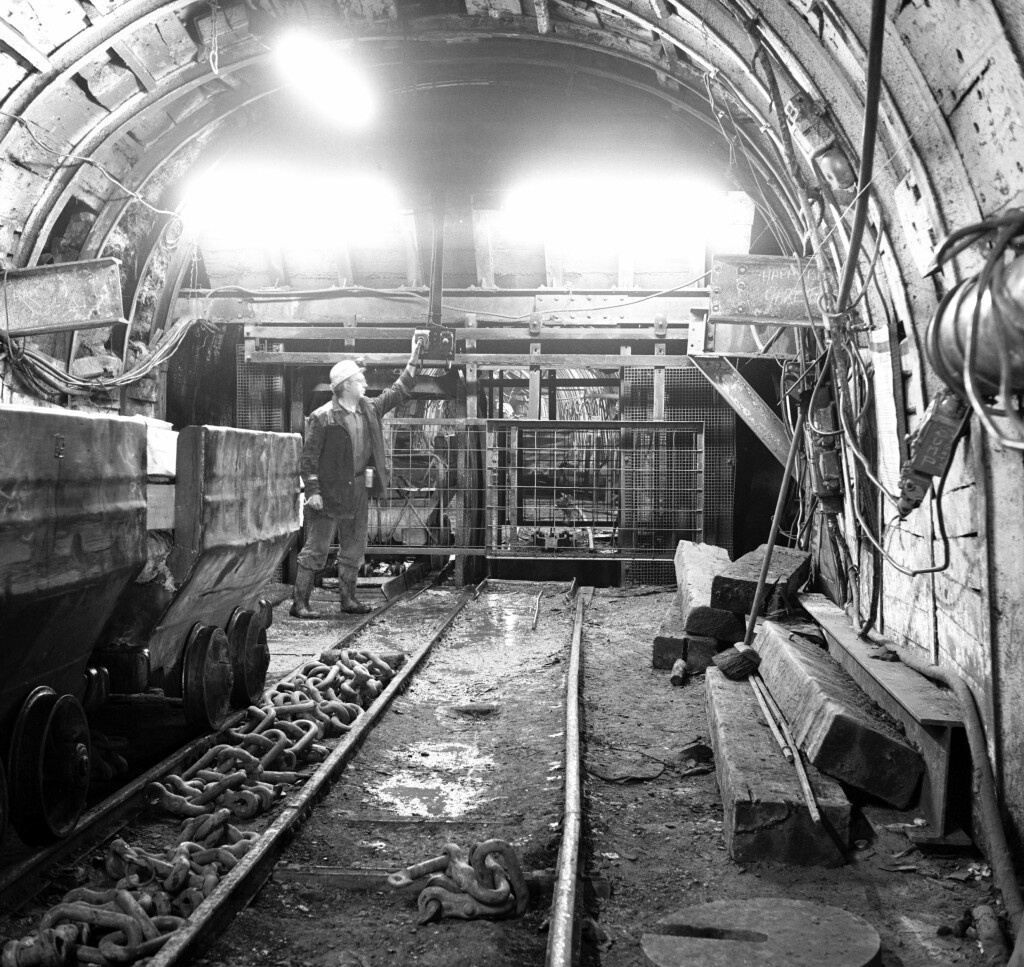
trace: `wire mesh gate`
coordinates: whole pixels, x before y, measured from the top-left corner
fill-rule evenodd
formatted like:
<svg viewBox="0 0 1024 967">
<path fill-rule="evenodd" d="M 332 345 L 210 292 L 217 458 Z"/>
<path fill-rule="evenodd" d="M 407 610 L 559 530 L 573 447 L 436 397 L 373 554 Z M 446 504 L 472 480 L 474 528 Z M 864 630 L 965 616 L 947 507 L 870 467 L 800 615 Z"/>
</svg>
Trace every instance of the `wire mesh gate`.
<svg viewBox="0 0 1024 967">
<path fill-rule="evenodd" d="M 367 553 L 373 555 L 485 554 L 482 525 L 484 489 L 481 465 L 484 420 L 392 417 L 384 420 L 384 435 L 391 475 L 389 491 L 385 496 L 371 501 L 369 509 Z"/>
<path fill-rule="evenodd" d="M 391 555 L 485 554 L 494 557 L 589 559 L 605 557 L 626 561 L 671 560 L 679 540 L 702 541 L 704 534 L 705 471 L 703 423 L 695 422 L 604 421 L 592 422 L 390 418 L 384 424 L 391 469 L 391 485 L 387 496 L 370 502 L 368 554 Z"/>
<path fill-rule="evenodd" d="M 552 557 L 573 558 L 612 557 L 624 560 L 672 559 L 678 540 L 703 540 L 704 467 L 703 424 L 697 423 L 510 421 L 487 421 L 486 506 L 488 555 L 499 557 Z"/>
</svg>

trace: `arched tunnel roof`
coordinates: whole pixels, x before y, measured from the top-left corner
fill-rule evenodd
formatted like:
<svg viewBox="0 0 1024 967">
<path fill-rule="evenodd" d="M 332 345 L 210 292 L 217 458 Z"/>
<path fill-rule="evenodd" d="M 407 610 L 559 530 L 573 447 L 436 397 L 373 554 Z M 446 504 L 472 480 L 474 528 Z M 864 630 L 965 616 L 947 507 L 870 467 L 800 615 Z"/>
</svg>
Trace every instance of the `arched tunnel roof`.
<svg viewBox="0 0 1024 967">
<path fill-rule="evenodd" d="M 182 178 L 192 167 L 254 142 L 314 144 L 327 151 L 360 150 L 403 162 L 423 180 L 445 177 L 493 182 L 498 173 L 565 144 L 599 143 L 633 165 L 655 165 L 659 158 L 719 173 L 758 199 L 777 221 L 778 236 L 797 249 L 802 182 L 811 169 L 800 151 L 787 163 L 781 107 L 799 93 L 813 99 L 845 156 L 856 166 L 863 109 L 869 5 L 852 2 L 717 0 L 472 0 L 460 5 L 447 0 L 219 0 L 213 3 L 176 0 L 21 0 L 2 25 L 4 94 L 0 130 L 5 159 L 0 236 L 9 268 L 39 264 L 58 246 L 66 259 L 104 254 L 117 227 L 142 245 L 153 224 L 132 196 L 159 208 L 174 208 Z M 1000 106 L 1020 98 L 1022 83 L 1013 53 L 1022 19 L 993 2 L 973 5 L 966 23 L 953 23 L 925 0 L 889 4 L 872 221 L 887 238 L 888 283 L 901 279 L 910 304 L 932 305 L 935 291 L 920 276 L 933 244 L 946 230 L 1013 202 L 1020 166 L 1000 152 L 1017 134 Z M 340 140 L 301 115 L 270 57 L 276 35 L 290 27 L 306 27 L 348 51 L 372 73 L 390 111 L 375 141 Z M 831 241 L 841 249 L 845 228 L 839 224 Z M 772 102 L 770 77 L 778 82 L 778 104 Z"/>
</svg>

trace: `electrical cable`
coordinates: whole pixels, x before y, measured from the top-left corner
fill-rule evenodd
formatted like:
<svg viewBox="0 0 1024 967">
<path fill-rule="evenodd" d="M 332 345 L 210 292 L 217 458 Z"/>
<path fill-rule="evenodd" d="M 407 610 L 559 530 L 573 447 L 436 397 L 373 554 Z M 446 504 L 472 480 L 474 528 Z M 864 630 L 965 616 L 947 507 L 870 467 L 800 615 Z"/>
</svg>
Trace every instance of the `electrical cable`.
<svg viewBox="0 0 1024 967">
<path fill-rule="evenodd" d="M 22 117 L 0 110 L 0 116 L 9 118 L 20 124 L 34 143 L 44 151 L 60 159 L 56 167 L 73 167 L 63 162 L 70 160 L 90 165 L 94 167 L 114 185 L 122 191 L 156 214 L 166 215 L 176 219 L 180 219 L 179 213 L 159 208 L 146 201 L 139 193 L 129 188 L 108 171 L 100 162 L 88 157 L 60 151 L 44 143 L 32 130 L 32 125 L 41 126 Z"/>
<path fill-rule="evenodd" d="M 218 286 L 203 293 L 202 297 L 206 302 L 217 296 L 230 295 L 255 303 L 269 303 L 330 300 L 345 296 L 365 294 L 401 301 L 412 300 L 429 304 L 429 298 L 421 293 L 403 289 L 383 289 L 358 286 L 341 289 L 337 288 L 297 290 L 283 292 L 252 289 L 234 285 Z M 602 310 L 613 310 L 638 304 L 692 287 L 710 275 L 710 270 L 683 283 L 638 298 L 602 306 Z M 476 316 L 514 321 L 529 320 L 535 313 L 512 315 L 478 310 Z M 466 309 L 442 303 L 442 308 L 463 314 Z M 545 311 L 554 312 L 560 311 L 555 308 Z"/>
<path fill-rule="evenodd" d="M 168 361 L 182 346 L 186 336 L 195 324 L 207 324 L 206 320 L 194 317 L 185 317 L 176 321 L 155 348 L 133 369 L 107 379 L 85 379 L 63 371 L 52 364 L 46 356 L 30 349 L 15 347 L 14 340 L 19 337 L 9 335 L 9 323 L 0 339 L 19 376 L 25 378 L 30 387 L 37 389 L 42 382 L 57 392 L 66 394 L 84 390 L 91 392 L 116 389 L 133 384 L 149 374 L 160 365 Z M 43 395 L 50 399 L 53 394 L 47 390 Z"/>
</svg>

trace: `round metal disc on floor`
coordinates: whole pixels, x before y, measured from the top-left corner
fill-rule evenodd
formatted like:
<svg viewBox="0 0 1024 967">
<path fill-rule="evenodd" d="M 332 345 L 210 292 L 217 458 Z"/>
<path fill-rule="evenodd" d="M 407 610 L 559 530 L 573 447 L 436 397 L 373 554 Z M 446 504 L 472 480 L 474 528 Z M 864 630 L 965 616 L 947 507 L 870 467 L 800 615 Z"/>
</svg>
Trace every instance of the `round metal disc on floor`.
<svg viewBox="0 0 1024 967">
<path fill-rule="evenodd" d="M 642 947 L 647 967 L 692 967 L 695 963 L 705 967 L 785 967 L 872 967 L 879 963 L 880 939 L 875 929 L 863 919 L 838 908 L 806 901 L 771 898 L 757 898 L 714 902 L 686 908 L 659 920 L 653 931 L 642 935 Z"/>
</svg>

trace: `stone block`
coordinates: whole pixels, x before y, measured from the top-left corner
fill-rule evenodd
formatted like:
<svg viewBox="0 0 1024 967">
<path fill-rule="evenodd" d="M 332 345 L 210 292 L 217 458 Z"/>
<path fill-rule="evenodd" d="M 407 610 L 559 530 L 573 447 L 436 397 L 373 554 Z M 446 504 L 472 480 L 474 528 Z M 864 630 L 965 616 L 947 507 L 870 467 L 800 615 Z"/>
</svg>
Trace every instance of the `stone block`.
<svg viewBox="0 0 1024 967">
<path fill-rule="evenodd" d="M 674 558 L 674 566 L 677 588 L 681 606 L 684 612 L 696 606 L 708 606 L 711 599 L 711 587 L 714 576 L 722 571 L 730 562 L 728 551 L 715 545 L 685 541 L 679 541 Z"/>
<path fill-rule="evenodd" d="M 723 568 L 713 577 L 710 599 L 710 606 L 737 613 L 748 614 L 753 610 L 755 593 L 767 546 L 763 545 Z M 769 613 L 787 606 L 788 601 L 806 581 L 810 572 L 810 555 L 806 552 L 776 547 L 773 551 L 767 578 L 766 600 L 758 614 Z"/>
<path fill-rule="evenodd" d="M 819 645 L 788 629 L 785 623 L 766 621 L 753 645 L 761 657 L 760 673 L 788 721 L 795 740 L 819 771 L 902 810 L 911 805 L 924 769 L 922 756 L 900 733 L 891 719 L 864 693 L 848 673 Z"/>
<path fill-rule="evenodd" d="M 677 598 L 673 597 L 653 641 L 652 658 L 652 667 L 662 669 L 671 669 L 676 660 L 685 657 L 685 638 L 683 628 L 683 615 Z"/>
<path fill-rule="evenodd" d="M 730 643 L 742 641 L 745 635 L 745 616 L 709 606 L 697 605 L 689 608 L 685 615 L 684 631 L 691 634 L 711 638 Z"/>
<path fill-rule="evenodd" d="M 813 822 L 804 799 L 795 767 L 784 758 L 764 719 L 749 682 L 731 682 L 715 667 L 706 669 L 705 694 L 717 779 L 724 806 L 723 834 L 730 856 L 738 862 L 776 862 L 808 866 L 838 866 L 844 862 L 843 853 L 848 845 L 851 807 L 840 785 L 809 766 L 809 778 L 823 821 L 820 825 Z"/>
</svg>

